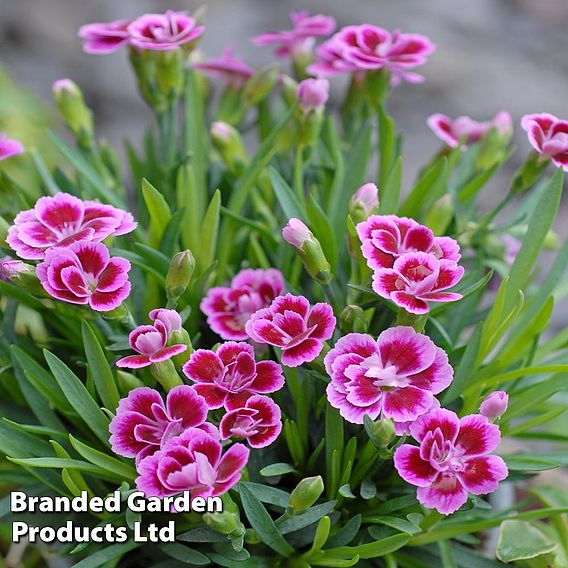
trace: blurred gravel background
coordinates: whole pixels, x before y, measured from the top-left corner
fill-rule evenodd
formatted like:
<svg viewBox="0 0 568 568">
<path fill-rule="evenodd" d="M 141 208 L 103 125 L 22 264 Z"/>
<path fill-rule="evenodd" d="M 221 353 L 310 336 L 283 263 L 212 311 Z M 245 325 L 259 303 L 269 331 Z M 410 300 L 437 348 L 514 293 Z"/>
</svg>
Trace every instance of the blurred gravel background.
<svg viewBox="0 0 568 568">
<path fill-rule="evenodd" d="M 254 47 L 249 41 L 250 37 L 263 31 L 289 28 L 288 12 L 301 9 L 333 15 L 340 26 L 366 22 L 428 35 L 439 47 L 423 70 L 428 82 L 420 86 L 402 85 L 391 98 L 390 107 L 405 135 L 406 176 L 411 175 L 439 146 L 425 124 L 426 117 L 433 112 L 444 112 L 452 116 L 465 113 L 477 118 L 492 116 L 499 109 L 509 109 L 517 123 L 521 114 L 545 110 L 563 116 L 567 115 L 568 71 L 568 0 L 558 0 L 327 0 L 212 0 L 208 3 L 207 30 L 202 47 L 207 54 L 219 55 L 226 44 L 232 44 L 239 55 L 252 64 L 264 64 L 271 60 L 271 49 Z M 168 8 L 193 10 L 206 2 L 183 0 L 0 0 L 0 59 L 16 81 L 49 100 L 52 81 L 64 77 L 71 77 L 83 88 L 90 104 L 95 108 L 99 134 L 118 144 L 125 136 L 138 137 L 149 117 L 144 104 L 137 98 L 125 50 L 109 56 L 90 56 L 83 53 L 76 33 L 80 24 L 135 16 L 150 11 L 162 11 Z M 529 149 L 525 137 L 518 127 L 515 140 L 523 150 Z"/>
</svg>

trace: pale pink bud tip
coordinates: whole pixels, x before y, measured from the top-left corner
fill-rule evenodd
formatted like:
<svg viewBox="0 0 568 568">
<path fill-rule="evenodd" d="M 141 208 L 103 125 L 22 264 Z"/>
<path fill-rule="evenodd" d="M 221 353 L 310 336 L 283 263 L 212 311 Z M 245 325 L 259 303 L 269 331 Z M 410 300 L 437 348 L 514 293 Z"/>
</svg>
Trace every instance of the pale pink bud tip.
<svg viewBox="0 0 568 568">
<path fill-rule="evenodd" d="M 507 410 L 509 397 L 507 393 L 503 391 L 494 391 L 493 393 L 489 394 L 481 404 L 480 407 L 480 413 L 492 421 L 500 418 Z"/>
<path fill-rule="evenodd" d="M 283 229 L 282 234 L 284 239 L 291 245 L 297 248 L 301 248 L 305 242 L 313 238 L 313 235 L 307 226 L 300 220 L 296 218 L 291 218 Z"/>
<path fill-rule="evenodd" d="M 63 92 L 74 93 L 78 91 L 78 88 L 75 82 L 67 78 L 56 80 L 53 84 L 52 89 L 55 94 L 59 94 Z"/>
<path fill-rule="evenodd" d="M 226 123 L 221 121 L 217 121 L 212 124 L 211 129 L 211 134 L 221 140 L 228 142 L 231 136 L 231 127 Z"/>
<path fill-rule="evenodd" d="M 378 188 L 374 183 L 367 183 L 362 186 L 354 193 L 351 201 L 353 206 L 362 205 L 366 211 L 370 213 L 378 207 L 379 203 Z"/>
<path fill-rule="evenodd" d="M 307 112 L 319 109 L 323 107 L 329 98 L 329 80 L 321 78 L 319 79 L 306 79 L 299 84 L 296 93 L 304 111 Z"/>
</svg>

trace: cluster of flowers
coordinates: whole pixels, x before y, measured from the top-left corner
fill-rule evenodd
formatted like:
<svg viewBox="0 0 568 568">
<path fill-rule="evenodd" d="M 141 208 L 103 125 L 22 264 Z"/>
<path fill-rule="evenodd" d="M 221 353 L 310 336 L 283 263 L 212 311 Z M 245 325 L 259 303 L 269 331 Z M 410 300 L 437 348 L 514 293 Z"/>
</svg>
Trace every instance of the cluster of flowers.
<svg viewBox="0 0 568 568">
<path fill-rule="evenodd" d="M 332 306 L 324 302 L 312 306 L 304 296 L 286 294 L 284 278 L 278 270 L 243 269 L 228 286 L 211 288 L 200 303 L 210 328 L 225 341 L 215 350 L 199 349 L 188 354 L 181 317 L 175 310 L 158 308 L 150 312 L 151 325 L 140 325 L 128 335 L 133 353 L 117 361 L 117 367 L 135 369 L 175 362 L 189 383 L 170 388 L 165 402 L 157 389 L 138 387 L 122 400 L 110 425 L 112 449 L 119 455 L 136 459 L 138 487 L 149 495 L 173 495 L 188 489 L 195 496 L 220 495 L 238 482 L 251 452 L 245 443 L 235 442 L 224 452 L 223 442 L 237 438 L 254 448 L 265 448 L 277 439 L 282 428 L 281 410 L 269 395 L 284 387 L 283 366 L 294 367 L 315 362 L 335 333 L 336 321 Z M 327 399 L 346 421 L 362 425 L 364 418 L 393 420 L 398 435 L 409 435 L 417 443 L 400 445 L 393 462 L 402 479 L 418 487 L 418 501 L 447 515 L 464 504 L 469 493 L 477 495 L 492 492 L 508 473 L 502 458 L 492 454 L 501 440 L 496 420 L 507 410 L 506 393 L 494 392 L 482 403 L 479 413 L 460 418 L 442 407 L 435 397 L 450 385 L 454 374 L 446 353 L 425 335 L 408 326 L 394 326 L 376 337 L 354 332 L 338 338 L 322 360 L 329 379 Z M 130 295 L 129 261 L 111 255 L 103 240 L 132 232 L 137 226 L 129 212 L 93 201 L 84 201 L 66 192 L 39 199 L 32 209 L 17 214 L 6 241 L 21 259 L 38 261 L 35 271 L 45 291 L 54 298 L 74 304 L 87 304 L 96 311 L 112 311 Z M 373 273 L 374 291 L 416 317 L 429 314 L 429 302 L 450 302 L 461 298 L 459 293 L 447 291 L 461 280 L 460 249 L 454 238 L 435 236 L 429 228 L 402 216 L 373 214 L 378 208 L 378 188 L 367 183 L 356 192 L 351 203 L 365 213 L 357 228 L 362 254 Z M 307 71 L 316 77 L 301 82 L 297 92 L 306 112 L 322 107 L 328 96 L 327 76 L 348 72 L 358 81 L 368 72 L 387 70 L 393 83 L 422 81 L 413 69 L 425 63 L 435 47 L 426 37 L 364 25 L 345 27 L 320 45 Z M 205 29 L 184 11 L 148 14 L 136 19 L 83 26 L 79 32 L 88 53 L 110 53 L 125 45 L 134 50 L 169 51 L 188 45 L 202 35 Z M 333 18 L 301 12 L 292 15 L 293 30 L 263 34 L 252 40 L 258 45 L 275 45 L 277 57 L 310 57 L 317 39 L 335 32 Z M 546 114 L 524 116 L 522 123 L 539 158 L 568 170 L 568 123 Z M 503 111 L 487 122 L 435 115 L 428 120 L 435 133 L 450 147 L 477 142 L 493 128 L 503 135 L 511 131 L 511 117 Z M 311 275 L 324 284 L 330 275 L 324 264 L 309 266 L 310 257 L 324 255 L 309 229 L 298 219 L 289 219 L 282 237 L 297 249 Z M 194 64 L 198 70 L 224 78 L 232 88 L 239 89 L 255 72 L 228 49 L 220 59 Z M 0 137 L 0 158 L 23 152 L 21 145 Z M 255 346 L 272 345 L 280 362 L 256 359 Z M 10 259 L 1 262 L 0 270 L 10 276 L 24 264 Z M 209 411 L 223 410 L 218 426 L 208 421 Z"/>
</svg>

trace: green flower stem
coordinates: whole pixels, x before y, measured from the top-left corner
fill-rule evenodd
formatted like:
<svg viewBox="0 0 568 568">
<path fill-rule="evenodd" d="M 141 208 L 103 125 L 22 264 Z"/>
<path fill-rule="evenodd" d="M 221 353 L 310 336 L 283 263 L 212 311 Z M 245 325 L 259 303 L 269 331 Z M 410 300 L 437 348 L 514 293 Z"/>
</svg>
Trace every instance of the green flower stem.
<svg viewBox="0 0 568 568">
<path fill-rule="evenodd" d="M 167 392 L 176 386 L 182 385 L 183 383 L 175 368 L 174 364 L 171 359 L 164 361 L 151 364 L 150 371 L 154 377 Z"/>
<path fill-rule="evenodd" d="M 421 333 L 424 331 L 425 325 L 429 314 L 420 315 L 412 314 L 408 312 L 401 307 L 398 312 L 396 320 L 395 325 L 400 326 L 409 326 L 414 328 L 416 332 Z"/>
<path fill-rule="evenodd" d="M 294 167 L 294 190 L 297 197 L 300 203 L 304 205 L 305 198 L 304 191 L 303 168 L 303 157 L 304 149 L 303 145 L 299 145 L 296 150 L 295 154 Z"/>
</svg>

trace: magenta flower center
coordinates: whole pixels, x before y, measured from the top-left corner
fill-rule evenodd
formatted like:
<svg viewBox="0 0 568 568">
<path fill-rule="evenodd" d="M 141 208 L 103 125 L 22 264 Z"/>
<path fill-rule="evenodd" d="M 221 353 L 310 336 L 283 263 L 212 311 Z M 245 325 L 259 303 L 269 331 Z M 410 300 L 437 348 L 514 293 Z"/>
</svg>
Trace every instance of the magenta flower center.
<svg viewBox="0 0 568 568">
<path fill-rule="evenodd" d="M 433 434 L 429 432 L 425 439 L 425 444 L 430 437 L 432 442 L 429 453 L 428 459 L 431 465 L 438 471 L 442 472 L 461 473 L 465 468 L 466 464 L 464 458 L 463 452 L 458 448 L 449 440 L 445 440 L 440 429 L 437 427 Z"/>
</svg>

